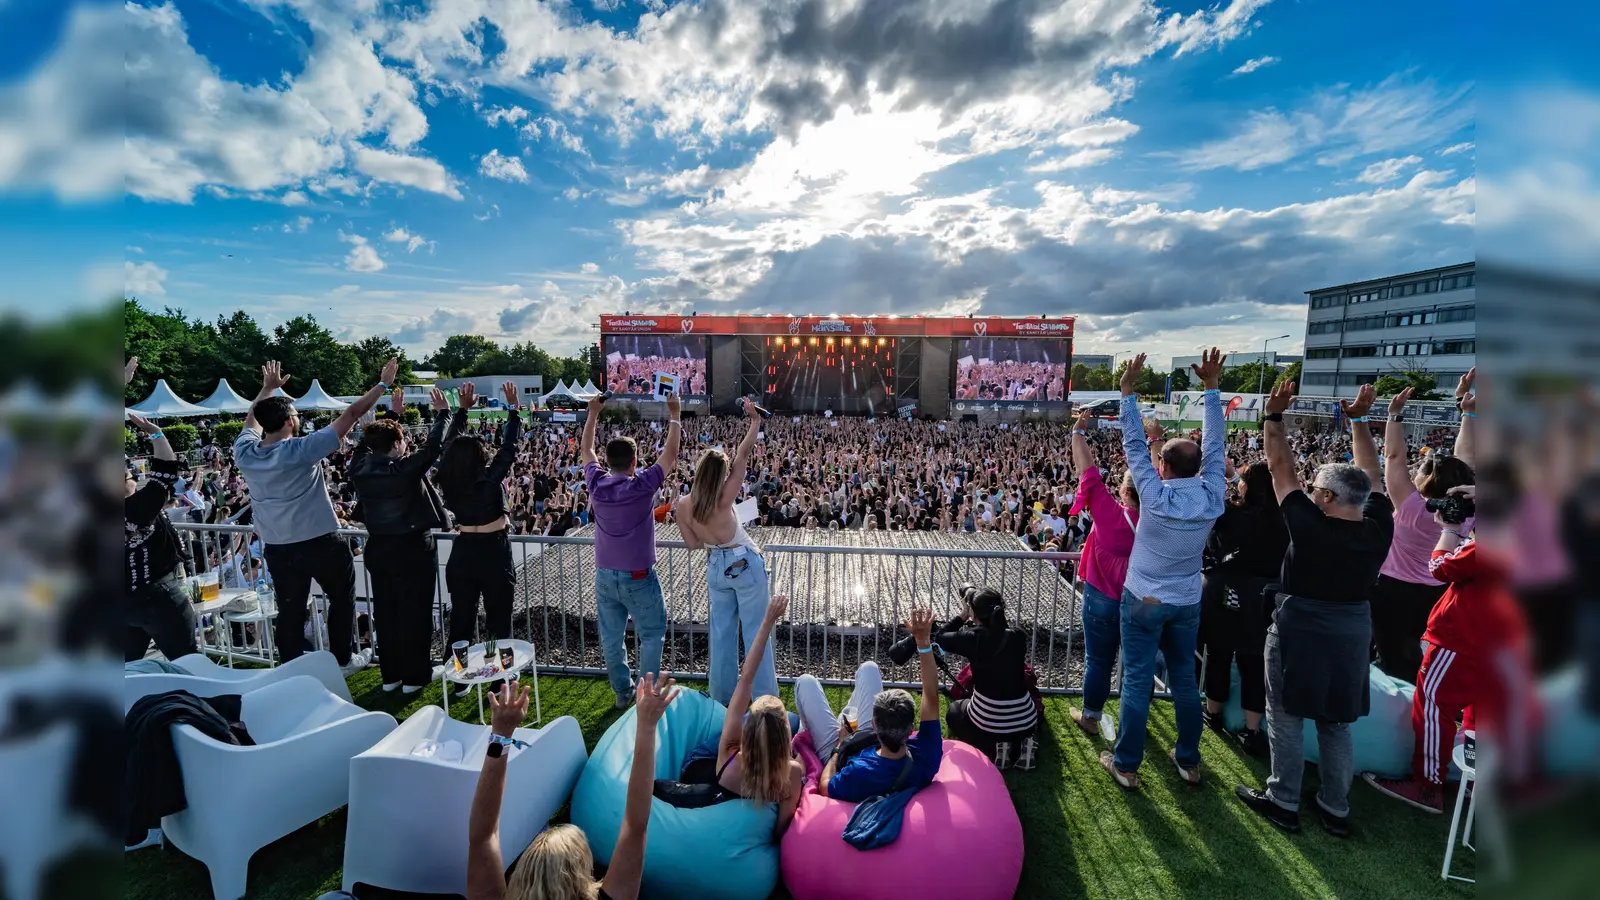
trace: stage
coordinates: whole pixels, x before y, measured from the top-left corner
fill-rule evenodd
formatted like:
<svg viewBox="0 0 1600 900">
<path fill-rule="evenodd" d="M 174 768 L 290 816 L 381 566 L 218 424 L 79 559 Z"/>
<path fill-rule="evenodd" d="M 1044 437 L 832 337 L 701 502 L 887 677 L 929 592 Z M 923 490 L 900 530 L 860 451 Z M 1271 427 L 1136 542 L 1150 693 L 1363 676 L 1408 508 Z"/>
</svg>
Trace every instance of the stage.
<svg viewBox="0 0 1600 900">
<path fill-rule="evenodd" d="M 1006 595 L 1010 623 L 1028 632 L 1035 666 L 1044 684 L 1059 687 L 1082 680 L 1081 611 L 1077 595 L 1051 562 L 1037 558 L 994 558 L 954 555 L 965 552 L 1018 552 L 1017 540 L 1002 535 L 750 528 L 751 537 L 765 548 L 771 591 L 791 597 L 787 622 L 779 625 L 774 638 L 780 677 L 807 672 L 826 679 L 847 678 L 862 659 L 877 659 L 889 681 L 914 681 L 915 662 L 899 668 L 888 660 L 887 648 L 905 632 L 902 624 L 914 606 L 931 605 L 942 623 L 960 606 L 955 588 L 964 582 L 997 587 Z M 528 555 L 519 573 L 515 628 L 518 637 L 529 632 L 541 650 L 540 666 L 592 669 L 604 666 L 594 615 L 594 556 L 591 544 L 544 544 L 542 553 Z M 665 665 L 672 672 L 706 672 L 708 601 L 705 554 L 679 549 L 660 549 L 657 568 L 669 620 Z M 676 525 L 659 525 L 657 540 L 678 541 Z M 593 537 L 592 526 L 569 534 L 573 538 Z M 828 552 L 806 551 L 809 546 L 847 548 Z"/>
</svg>

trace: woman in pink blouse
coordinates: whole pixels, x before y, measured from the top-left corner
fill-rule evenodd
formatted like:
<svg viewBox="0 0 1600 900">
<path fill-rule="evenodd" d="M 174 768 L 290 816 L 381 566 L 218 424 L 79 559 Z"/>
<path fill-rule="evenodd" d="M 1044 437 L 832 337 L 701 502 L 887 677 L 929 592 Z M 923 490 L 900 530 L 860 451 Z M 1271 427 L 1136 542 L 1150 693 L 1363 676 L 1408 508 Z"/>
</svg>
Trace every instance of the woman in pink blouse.
<svg viewBox="0 0 1600 900">
<path fill-rule="evenodd" d="M 1130 476 L 1123 476 L 1117 497 L 1107 488 L 1085 437 L 1094 417 L 1088 409 L 1080 410 L 1071 438 L 1072 465 L 1079 475 L 1079 488 L 1072 514 L 1088 507 L 1093 523 L 1082 551 L 1080 567 L 1083 583 L 1083 614 L 1086 661 L 1082 710 L 1073 707 L 1069 713 L 1078 726 L 1091 735 L 1098 733 L 1102 709 L 1109 694 L 1111 676 L 1120 647 L 1120 603 L 1138 519 L 1138 497 Z"/>
</svg>

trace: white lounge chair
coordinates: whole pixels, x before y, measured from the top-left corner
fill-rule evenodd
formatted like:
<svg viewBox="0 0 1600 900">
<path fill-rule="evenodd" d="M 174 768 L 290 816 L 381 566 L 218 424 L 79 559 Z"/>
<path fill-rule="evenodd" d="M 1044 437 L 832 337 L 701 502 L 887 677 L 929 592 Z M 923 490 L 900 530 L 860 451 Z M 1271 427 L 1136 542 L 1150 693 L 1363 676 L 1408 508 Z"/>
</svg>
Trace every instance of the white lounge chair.
<svg viewBox="0 0 1600 900">
<path fill-rule="evenodd" d="M 0 862 L 4 869 L 4 892 L 8 898 L 32 898 L 38 895 L 39 882 L 47 866 L 69 848 L 74 838 L 67 827 L 68 786 L 75 736 L 70 725 L 63 722 L 29 739 L 12 743 L 0 743 L 0 793 L 7 811 L 0 819 Z"/>
<path fill-rule="evenodd" d="M 379 743 L 350 761 L 350 793 L 342 888 L 350 892 L 356 884 L 426 894 L 466 894 L 469 811 L 488 743 L 489 728 L 449 719 L 437 706 L 423 707 Z M 568 799 L 587 761 L 582 729 L 573 717 L 561 717 L 538 729 L 516 729 L 515 737 L 531 746 L 510 752 L 499 835 L 507 862 L 515 859 Z M 426 740 L 441 749 L 449 741 L 461 745 L 461 759 L 449 762 L 436 752 L 431 757 L 413 754 Z"/>
<path fill-rule="evenodd" d="M 350 759 L 378 743 L 397 726 L 394 718 L 386 713 L 367 712 L 332 693 L 314 677 L 300 676 L 265 685 L 243 695 L 241 718 L 257 745 L 245 747 L 216 742 L 187 725 L 174 726 L 173 741 L 182 774 L 188 809 L 162 818 L 162 833 L 174 846 L 208 866 L 216 900 L 236 900 L 245 893 L 249 860 L 257 850 L 347 804 L 349 793 Z"/>
<path fill-rule="evenodd" d="M 219 665 L 200 653 L 186 655 L 173 662 L 189 674 L 127 674 L 124 679 L 125 710 L 142 697 L 177 690 L 185 690 L 201 698 L 229 694 L 246 694 L 267 685 L 302 676 L 312 677 L 338 698 L 347 702 L 352 701 L 348 685 L 331 652 L 318 651 L 305 654 L 289 662 L 270 669 L 229 668 Z"/>
</svg>

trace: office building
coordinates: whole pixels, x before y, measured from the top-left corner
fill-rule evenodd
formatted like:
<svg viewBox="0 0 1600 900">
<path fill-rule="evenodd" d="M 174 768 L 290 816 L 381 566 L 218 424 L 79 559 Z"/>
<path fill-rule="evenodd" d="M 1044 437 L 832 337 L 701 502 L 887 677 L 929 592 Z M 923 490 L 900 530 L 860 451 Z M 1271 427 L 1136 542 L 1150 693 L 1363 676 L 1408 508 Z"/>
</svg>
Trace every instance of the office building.
<svg viewBox="0 0 1600 900">
<path fill-rule="evenodd" d="M 1074 366 L 1081 364 L 1091 369 L 1102 368 L 1114 371 L 1113 354 L 1074 354 L 1072 360 Z"/>
<path fill-rule="evenodd" d="M 1468 263 L 1307 291 L 1308 312 L 1300 393 L 1305 395 L 1353 397 L 1362 384 L 1374 382 L 1384 374 L 1407 370 L 1424 371 L 1436 377 L 1439 392 L 1449 394 L 1461 376 L 1476 364 L 1476 339 L 1475 263 Z"/>
</svg>

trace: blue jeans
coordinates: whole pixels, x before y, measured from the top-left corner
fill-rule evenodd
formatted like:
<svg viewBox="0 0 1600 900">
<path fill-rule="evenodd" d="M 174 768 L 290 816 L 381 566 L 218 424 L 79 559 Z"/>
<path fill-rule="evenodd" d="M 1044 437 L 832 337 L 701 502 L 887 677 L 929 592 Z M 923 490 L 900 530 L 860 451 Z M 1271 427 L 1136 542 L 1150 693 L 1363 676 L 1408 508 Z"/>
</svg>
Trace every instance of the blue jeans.
<svg viewBox="0 0 1600 900">
<path fill-rule="evenodd" d="M 640 673 L 660 673 L 666 626 L 666 613 L 660 583 L 653 568 L 642 578 L 635 580 L 631 572 L 602 569 L 596 570 L 596 597 L 601 645 L 612 690 L 620 695 L 632 690 L 634 682 L 628 663 L 624 639 L 628 618 L 632 617 L 636 633 Z"/>
<path fill-rule="evenodd" d="M 1153 681 L 1159 656 L 1164 657 L 1177 725 L 1176 757 L 1178 764 L 1188 769 L 1200 764 L 1199 743 L 1203 726 L 1199 693 L 1193 662 L 1198 639 L 1200 603 L 1180 606 L 1147 602 L 1125 590 L 1122 601 L 1121 617 L 1124 675 L 1121 703 L 1121 727 L 1115 750 L 1115 764 L 1119 771 L 1134 772 L 1142 764 Z"/>
<path fill-rule="evenodd" d="M 1083 711 L 1086 716 L 1099 717 L 1109 695 L 1111 678 L 1121 643 L 1121 603 L 1084 581 L 1082 610 L 1086 661 L 1083 686 Z"/>
<path fill-rule="evenodd" d="M 741 634 L 748 655 L 760 630 L 770 598 L 767 572 L 761 555 L 741 547 L 742 551 L 725 549 L 709 549 L 707 580 L 709 595 L 710 657 L 709 666 L 710 693 L 713 699 L 725 706 L 730 702 L 740 675 L 739 643 Z M 752 700 L 765 695 L 778 696 L 772 641 L 770 637 L 752 687 Z"/>
</svg>

